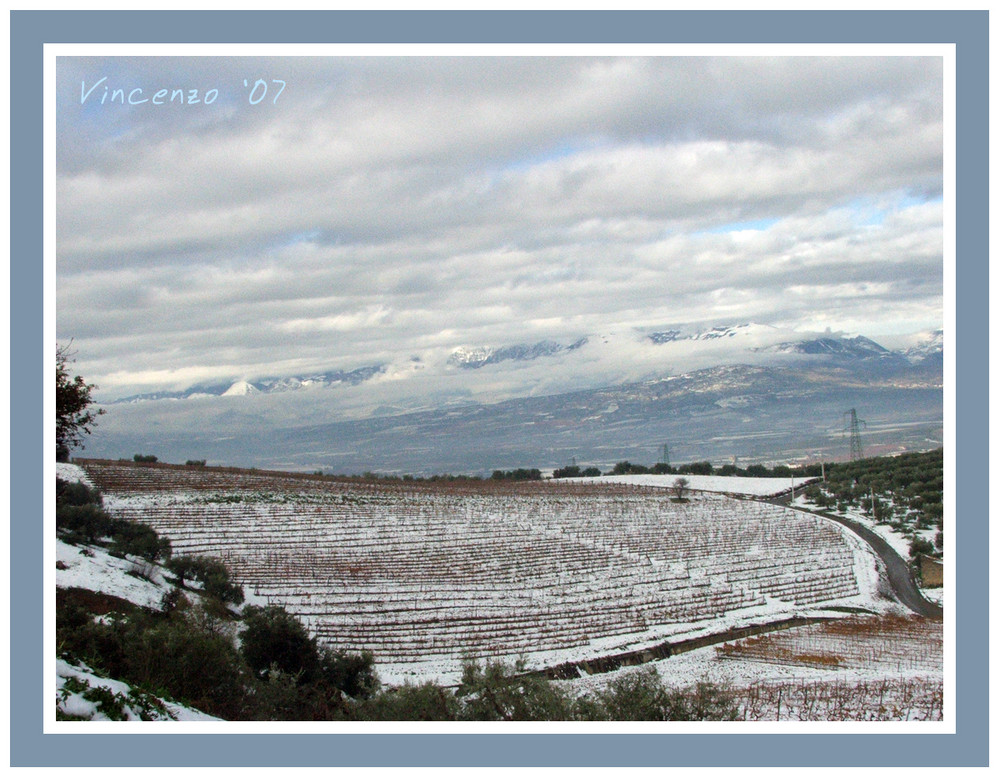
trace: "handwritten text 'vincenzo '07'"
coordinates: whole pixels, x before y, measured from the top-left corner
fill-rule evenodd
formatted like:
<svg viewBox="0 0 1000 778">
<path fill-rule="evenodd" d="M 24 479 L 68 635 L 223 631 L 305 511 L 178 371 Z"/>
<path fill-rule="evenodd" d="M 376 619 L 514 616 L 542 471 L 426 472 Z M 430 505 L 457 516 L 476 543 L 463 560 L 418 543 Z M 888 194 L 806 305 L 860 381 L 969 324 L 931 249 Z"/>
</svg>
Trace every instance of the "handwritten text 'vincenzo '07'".
<svg viewBox="0 0 1000 778">
<path fill-rule="evenodd" d="M 212 104 L 219 98 L 219 89 L 212 88 L 202 92 L 197 88 L 163 88 L 147 91 L 143 87 L 125 88 L 112 88 L 108 83 L 108 77 L 104 76 L 88 88 L 86 81 L 81 81 L 80 103 L 135 105 L 147 104 L 156 105 L 167 105 L 172 103 L 187 104 Z M 248 78 L 243 80 L 243 88 L 248 104 L 255 105 L 261 103 L 270 92 L 273 96 L 271 102 L 275 105 L 287 83 L 279 79 L 266 80 L 259 78 L 251 82 Z"/>
</svg>

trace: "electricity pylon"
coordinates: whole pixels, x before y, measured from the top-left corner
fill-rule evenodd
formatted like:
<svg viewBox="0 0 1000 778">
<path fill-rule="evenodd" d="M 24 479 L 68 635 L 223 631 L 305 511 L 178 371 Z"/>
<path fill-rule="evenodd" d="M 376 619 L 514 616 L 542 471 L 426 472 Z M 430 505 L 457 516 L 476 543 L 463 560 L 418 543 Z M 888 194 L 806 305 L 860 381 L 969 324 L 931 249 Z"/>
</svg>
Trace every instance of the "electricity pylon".
<svg viewBox="0 0 1000 778">
<path fill-rule="evenodd" d="M 863 451 L 860 432 L 860 425 L 866 425 L 866 421 L 857 419 L 856 409 L 853 408 L 843 414 L 850 417 L 849 427 L 850 431 L 850 457 L 851 461 L 857 460 L 863 458 Z"/>
</svg>

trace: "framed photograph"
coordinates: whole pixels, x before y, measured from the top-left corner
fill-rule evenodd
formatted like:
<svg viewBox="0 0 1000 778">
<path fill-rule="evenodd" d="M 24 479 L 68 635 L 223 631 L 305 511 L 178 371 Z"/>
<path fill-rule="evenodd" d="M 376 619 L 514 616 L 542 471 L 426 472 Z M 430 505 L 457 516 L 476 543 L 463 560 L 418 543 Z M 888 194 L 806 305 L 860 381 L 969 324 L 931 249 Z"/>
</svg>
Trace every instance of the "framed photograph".
<svg viewBox="0 0 1000 778">
<path fill-rule="evenodd" d="M 389 11 L 12 12 L 11 454 L 11 642 L 11 765 L 448 767 L 979 766 L 987 764 L 987 642 L 988 13 L 973 11 Z"/>
</svg>

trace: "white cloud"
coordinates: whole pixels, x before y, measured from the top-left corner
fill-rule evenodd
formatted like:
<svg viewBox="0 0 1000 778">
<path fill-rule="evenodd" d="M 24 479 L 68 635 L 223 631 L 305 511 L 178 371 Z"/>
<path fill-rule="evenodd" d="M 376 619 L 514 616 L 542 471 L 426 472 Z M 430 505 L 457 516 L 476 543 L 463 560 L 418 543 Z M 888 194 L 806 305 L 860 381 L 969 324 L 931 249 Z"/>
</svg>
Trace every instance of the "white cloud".
<svg viewBox="0 0 1000 778">
<path fill-rule="evenodd" d="M 72 88 L 59 104 L 58 174 L 58 337 L 75 339 L 81 371 L 103 386 L 174 382 L 182 377 L 277 373 L 290 367 L 352 368 L 435 349 L 559 339 L 661 323 L 746 320 L 867 332 L 890 331 L 904 321 L 926 330 L 941 318 L 942 174 L 941 65 L 932 58 L 442 58 L 276 59 L 158 58 L 64 60 L 57 77 L 70 86 L 102 74 L 119 83 L 235 84 L 250 69 L 282 73 L 289 86 L 278 103 L 252 112 L 224 94 L 217 107 L 176 106 L 159 114 L 120 106 L 80 106 Z"/>
</svg>

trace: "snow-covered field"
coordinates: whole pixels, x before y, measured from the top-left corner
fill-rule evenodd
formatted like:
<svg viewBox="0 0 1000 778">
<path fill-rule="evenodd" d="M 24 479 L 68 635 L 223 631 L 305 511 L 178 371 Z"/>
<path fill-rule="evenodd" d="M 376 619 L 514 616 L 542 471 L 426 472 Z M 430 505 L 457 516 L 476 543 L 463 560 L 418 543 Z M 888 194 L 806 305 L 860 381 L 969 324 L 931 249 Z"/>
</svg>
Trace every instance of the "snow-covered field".
<svg viewBox="0 0 1000 778">
<path fill-rule="evenodd" d="M 637 474 L 633 475 L 608 475 L 591 478 L 565 479 L 581 483 L 609 483 L 666 488 L 672 489 L 678 477 L 688 480 L 687 488 L 695 490 L 761 497 L 779 493 L 815 479 L 811 478 L 760 478 L 733 476 L 701 475 L 650 474 Z"/>
<path fill-rule="evenodd" d="M 477 646 L 482 657 L 528 660 L 529 668 L 597 658 L 789 616 L 831 615 L 828 606 L 860 606 L 891 620 L 904 611 L 880 595 L 879 565 L 865 544 L 839 525 L 769 505 L 712 494 L 694 494 L 690 503 L 677 505 L 664 493 L 615 487 L 492 491 L 420 491 L 310 482 L 282 491 L 256 477 L 253 490 L 167 488 L 105 491 L 105 507 L 120 515 L 140 517 L 171 537 L 176 553 L 214 553 L 227 561 L 243 584 L 249 603 L 282 603 L 328 644 L 349 649 L 370 648 L 381 636 L 383 651 L 375 650 L 382 682 L 457 682 L 462 656 Z M 866 661 L 846 661 L 844 647 L 822 637 L 823 624 L 786 630 L 770 651 L 733 649 L 761 638 L 702 648 L 649 664 L 671 685 L 687 686 L 701 679 L 725 683 L 742 690 L 748 719 L 865 718 L 881 708 L 885 717 L 898 719 L 941 718 L 940 625 L 901 649 L 924 658 L 921 663 L 905 662 L 869 648 Z M 160 570 L 145 570 L 151 581 L 130 575 L 130 564 L 102 551 L 58 544 L 57 585 L 101 591 L 149 607 L 157 607 L 167 587 Z M 129 690 L 90 679 L 88 669 L 61 664 L 59 687 L 72 713 L 96 704 L 81 685 L 99 683 L 126 700 Z M 167 708 L 163 715 L 136 701 L 127 716 L 197 718 L 203 714 Z M 583 690 L 637 668 L 560 683 Z M 761 566 L 775 565 L 786 573 L 781 580 L 767 581 Z M 838 577 L 853 588 L 821 590 Z M 839 661 L 815 660 L 821 645 Z M 99 487 L 109 475 L 90 471 Z M 81 475 L 63 467 L 60 478 Z M 797 567 L 788 563 L 798 554 L 804 562 Z M 78 677 L 67 692 L 64 678 Z"/>
<path fill-rule="evenodd" d="M 89 466 L 89 476 L 103 489 L 106 508 L 116 515 L 145 521 L 171 540 L 175 553 L 215 555 L 225 561 L 252 600 L 280 604 L 298 616 L 327 645 L 346 650 L 373 650 L 384 681 L 457 680 L 464 657 L 526 659 L 529 667 L 544 667 L 651 647 L 664 641 L 821 610 L 829 605 L 880 608 L 878 564 L 865 545 L 835 523 L 768 504 L 707 493 L 693 493 L 690 502 L 677 504 L 664 489 L 637 489 L 613 483 L 549 483 L 499 488 L 494 484 L 448 488 L 278 478 L 259 473 L 225 474 L 108 463 Z M 694 488 L 713 486 L 728 492 L 744 492 L 755 479 L 706 478 Z M 778 492 L 773 483 L 757 488 Z"/>
</svg>

